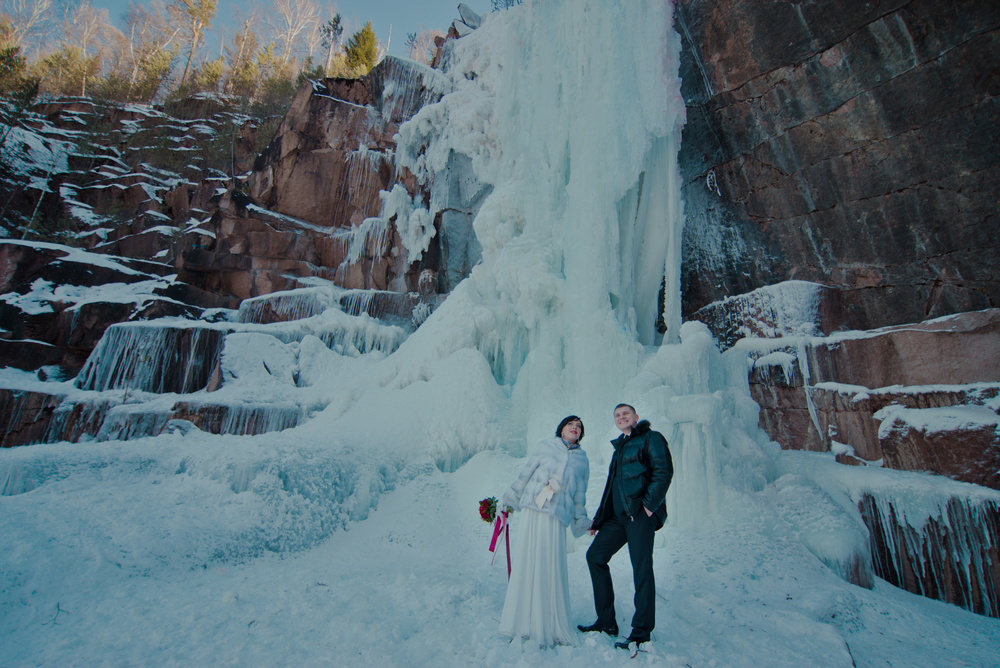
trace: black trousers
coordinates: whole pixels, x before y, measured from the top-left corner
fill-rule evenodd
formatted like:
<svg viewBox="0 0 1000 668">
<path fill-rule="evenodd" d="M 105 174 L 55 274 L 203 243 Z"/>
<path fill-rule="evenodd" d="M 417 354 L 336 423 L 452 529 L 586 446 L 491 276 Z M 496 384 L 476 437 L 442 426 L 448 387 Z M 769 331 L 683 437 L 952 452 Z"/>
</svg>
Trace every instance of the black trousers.
<svg viewBox="0 0 1000 668">
<path fill-rule="evenodd" d="M 632 636 L 647 642 L 655 624 L 655 587 L 652 563 L 652 552 L 655 529 L 655 520 L 640 512 L 641 517 L 636 517 L 632 522 L 628 518 L 611 520 L 603 524 L 587 552 L 587 561 L 592 580 L 598 624 L 605 627 L 616 626 L 613 585 L 608 562 L 627 542 L 632 566 L 635 592 L 634 601 L 635 611 L 632 622 Z"/>
</svg>

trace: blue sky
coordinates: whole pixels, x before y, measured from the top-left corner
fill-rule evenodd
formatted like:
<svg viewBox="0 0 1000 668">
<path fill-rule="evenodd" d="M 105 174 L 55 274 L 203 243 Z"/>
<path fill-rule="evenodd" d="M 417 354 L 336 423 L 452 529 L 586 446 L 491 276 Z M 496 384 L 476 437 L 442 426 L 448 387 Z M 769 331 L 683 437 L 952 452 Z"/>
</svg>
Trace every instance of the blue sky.
<svg viewBox="0 0 1000 668">
<path fill-rule="evenodd" d="M 391 38 L 389 51 L 392 55 L 405 56 L 407 51 L 404 45 L 408 33 L 436 29 L 446 32 L 451 22 L 459 16 L 457 8 L 460 0 L 339 0 L 335 2 L 313 1 L 323 9 L 322 16 L 332 16 L 335 6 L 349 25 L 344 40 L 353 32 L 370 20 L 378 38 L 384 44 Z M 219 0 L 218 11 L 207 46 L 218 52 L 220 36 L 228 39 L 234 32 L 234 9 L 239 8 L 244 14 L 249 13 L 250 4 L 244 0 Z M 112 24 L 121 27 L 120 16 L 129 3 L 128 0 L 92 0 L 93 7 L 108 9 Z M 467 4 L 475 11 L 481 14 L 489 10 L 490 4 L 488 0 L 465 0 Z"/>
</svg>

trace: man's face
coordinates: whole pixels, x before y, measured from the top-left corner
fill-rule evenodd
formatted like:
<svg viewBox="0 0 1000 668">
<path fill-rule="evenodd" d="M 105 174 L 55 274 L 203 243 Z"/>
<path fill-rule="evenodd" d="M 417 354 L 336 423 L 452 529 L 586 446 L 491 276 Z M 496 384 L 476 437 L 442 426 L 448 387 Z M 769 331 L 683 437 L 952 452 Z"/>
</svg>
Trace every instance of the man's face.
<svg viewBox="0 0 1000 668">
<path fill-rule="evenodd" d="M 628 406 L 621 406 L 615 410 L 614 415 L 616 427 L 624 433 L 630 433 L 632 428 L 638 423 L 638 415 Z"/>
</svg>

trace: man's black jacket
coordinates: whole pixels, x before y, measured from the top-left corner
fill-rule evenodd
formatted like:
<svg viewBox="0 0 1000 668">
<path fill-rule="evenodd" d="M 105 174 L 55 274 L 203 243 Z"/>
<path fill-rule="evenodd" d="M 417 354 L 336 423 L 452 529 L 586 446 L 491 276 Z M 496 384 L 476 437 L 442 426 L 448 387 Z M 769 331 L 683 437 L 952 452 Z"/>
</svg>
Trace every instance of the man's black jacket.
<svg viewBox="0 0 1000 668">
<path fill-rule="evenodd" d="M 611 494 L 617 495 L 618 507 L 626 509 L 629 518 L 643 512 L 643 506 L 652 510 L 657 530 L 663 525 L 667 516 L 665 497 L 673 476 L 672 459 L 665 439 L 659 432 L 651 430 L 649 421 L 641 420 L 632 430 L 630 434 L 623 434 L 611 442 L 615 449 L 602 499 L 590 529 L 598 529 L 615 514 Z M 620 466 L 622 475 L 617 475 Z"/>
</svg>

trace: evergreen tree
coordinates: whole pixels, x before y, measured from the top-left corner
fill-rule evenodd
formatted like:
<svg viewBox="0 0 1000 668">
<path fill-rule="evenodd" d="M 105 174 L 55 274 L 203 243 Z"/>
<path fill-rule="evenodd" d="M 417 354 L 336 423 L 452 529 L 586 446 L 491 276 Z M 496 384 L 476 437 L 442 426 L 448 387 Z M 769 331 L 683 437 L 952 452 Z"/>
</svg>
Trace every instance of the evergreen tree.
<svg viewBox="0 0 1000 668">
<path fill-rule="evenodd" d="M 370 21 L 349 39 L 346 52 L 348 65 L 353 68 L 363 66 L 366 72 L 374 66 L 378 53 L 378 42 Z"/>
<path fill-rule="evenodd" d="M 338 12 L 334 17 L 322 25 L 320 29 L 323 46 L 327 48 L 327 56 L 325 64 L 325 70 L 328 77 L 333 67 L 333 60 L 336 52 L 340 47 L 343 30 L 341 16 Z"/>
<path fill-rule="evenodd" d="M 38 93 L 39 81 L 35 78 L 29 77 L 27 60 L 22 56 L 20 47 L 7 43 L 0 42 L 0 96 L 7 97 L 13 101 L 16 109 L 26 108 L 34 99 Z M 3 136 L 9 133 L 12 122 L 10 118 L 6 118 L 2 121 L 8 125 L 3 131 Z"/>
<path fill-rule="evenodd" d="M 75 46 L 63 46 L 62 48 L 46 56 L 36 63 L 34 69 L 40 77 L 43 93 L 59 96 L 64 95 L 82 96 L 87 94 L 87 81 L 97 76 L 100 70 L 101 59 L 100 55 L 86 56 L 82 48 Z"/>
<path fill-rule="evenodd" d="M 27 71 L 27 61 L 21 54 L 20 47 L 8 44 L 0 46 L 0 95 L 8 95 L 20 89 Z"/>
</svg>

